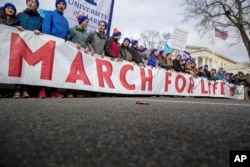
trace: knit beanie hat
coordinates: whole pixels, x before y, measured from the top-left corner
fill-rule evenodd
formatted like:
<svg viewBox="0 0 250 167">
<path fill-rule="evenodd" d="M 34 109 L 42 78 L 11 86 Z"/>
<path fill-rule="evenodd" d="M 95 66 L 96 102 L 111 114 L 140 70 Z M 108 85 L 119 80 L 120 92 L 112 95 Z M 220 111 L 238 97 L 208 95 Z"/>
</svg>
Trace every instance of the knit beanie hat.
<svg viewBox="0 0 250 167">
<path fill-rule="evenodd" d="M 16 8 L 14 4 L 10 3 L 5 3 L 5 5 L 3 7 L 3 11 L 8 7 L 12 7 L 14 10 L 16 14 Z"/>
<path fill-rule="evenodd" d="M 84 21 L 88 19 L 89 21 L 89 18 L 87 16 L 80 14 L 75 17 L 78 19 L 78 23 L 80 24 Z"/>
<path fill-rule="evenodd" d="M 143 52 L 147 50 L 147 48 L 143 46 L 140 46 L 138 49 L 139 52 Z"/>
<path fill-rule="evenodd" d="M 126 38 L 124 38 L 123 42 L 126 41 L 128 41 L 130 44 L 130 40 L 127 36 Z"/>
<path fill-rule="evenodd" d="M 117 37 L 121 36 L 121 32 L 116 28 L 114 28 L 113 33 L 112 37 L 113 35 L 113 37 Z"/>
<path fill-rule="evenodd" d="M 157 51 L 157 49 L 152 48 L 150 53 L 151 53 L 152 56 L 153 54 L 153 53 Z"/>
<path fill-rule="evenodd" d="M 39 0 L 36 0 L 37 8 L 39 8 Z M 26 5 L 28 2 L 28 0 L 26 0 Z"/>
<path fill-rule="evenodd" d="M 56 0 L 56 1 L 55 5 L 57 9 L 57 5 L 59 2 L 63 2 L 65 5 L 65 10 L 67 6 L 67 4 L 65 0 Z"/>
<path fill-rule="evenodd" d="M 132 46 L 136 46 L 134 45 L 138 44 L 138 40 L 133 40 L 131 43 Z"/>
<path fill-rule="evenodd" d="M 159 54 L 161 55 L 165 52 L 162 50 L 158 52 L 160 53 Z"/>
</svg>

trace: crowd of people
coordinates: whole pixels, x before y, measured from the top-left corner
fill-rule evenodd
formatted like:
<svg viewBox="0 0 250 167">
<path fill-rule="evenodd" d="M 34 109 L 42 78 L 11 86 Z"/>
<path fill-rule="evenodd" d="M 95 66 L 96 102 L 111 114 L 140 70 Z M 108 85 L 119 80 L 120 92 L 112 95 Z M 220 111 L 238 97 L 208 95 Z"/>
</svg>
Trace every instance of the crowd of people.
<svg viewBox="0 0 250 167">
<path fill-rule="evenodd" d="M 222 68 L 209 70 L 208 65 L 204 64 L 204 66 L 197 67 L 196 63 L 191 58 L 187 59 L 182 58 L 181 55 L 176 55 L 174 59 L 172 53 L 167 53 L 162 50 L 158 50 L 155 48 L 146 49 L 148 48 L 139 45 L 139 41 L 134 39 L 124 38 L 121 43 L 119 43 L 122 33 L 115 27 L 113 31 L 112 36 L 108 37 L 105 31 L 108 25 L 105 21 L 100 21 L 96 30 L 88 33 L 87 30 L 90 19 L 85 15 L 77 15 L 78 23 L 80 24 L 70 28 L 67 20 L 63 14 L 67 6 L 66 0 L 56 0 L 55 5 L 55 10 L 47 12 L 44 18 L 40 16 L 38 11 L 39 5 L 39 0 L 26 0 L 27 8 L 22 12 L 18 13 L 14 4 L 10 3 L 5 3 L 3 7 L 0 8 L 0 24 L 4 24 L 10 26 L 15 27 L 20 31 L 28 30 L 33 31 L 36 36 L 43 33 L 55 36 L 67 40 L 71 41 L 76 44 L 76 49 L 82 49 L 86 53 L 90 53 L 90 55 L 99 54 L 102 58 L 106 56 L 111 57 L 111 60 L 134 62 L 137 65 L 141 67 L 151 66 L 153 68 L 161 68 L 173 71 L 187 73 L 195 77 L 203 77 L 209 80 L 221 80 L 238 85 L 244 85 L 244 92 L 245 90 L 244 98 L 249 100 L 249 93 L 250 79 L 249 74 L 245 74 L 240 71 L 236 74 L 227 72 Z M 64 94 L 60 92 L 57 88 L 50 88 L 40 86 L 37 97 L 44 98 L 48 97 L 48 92 L 50 92 L 50 97 L 62 98 L 63 97 L 82 97 L 83 93 L 90 95 L 94 93 L 70 90 L 65 90 Z M 16 84 L 13 98 L 26 98 L 30 97 L 29 86 L 27 85 Z"/>
</svg>

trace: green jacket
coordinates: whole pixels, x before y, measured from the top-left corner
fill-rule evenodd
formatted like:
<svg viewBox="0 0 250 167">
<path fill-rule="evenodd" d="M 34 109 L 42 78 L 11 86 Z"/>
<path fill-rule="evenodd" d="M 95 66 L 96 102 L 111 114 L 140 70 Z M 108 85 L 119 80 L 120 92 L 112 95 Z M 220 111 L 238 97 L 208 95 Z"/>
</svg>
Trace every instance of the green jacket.
<svg viewBox="0 0 250 167">
<path fill-rule="evenodd" d="M 76 27 L 70 28 L 71 36 L 71 41 L 75 43 L 79 43 L 81 46 L 81 47 L 85 49 L 85 48 L 89 48 L 87 42 L 88 37 L 89 35 L 86 30 L 83 30 L 78 27 L 78 26 L 74 26 Z"/>
</svg>

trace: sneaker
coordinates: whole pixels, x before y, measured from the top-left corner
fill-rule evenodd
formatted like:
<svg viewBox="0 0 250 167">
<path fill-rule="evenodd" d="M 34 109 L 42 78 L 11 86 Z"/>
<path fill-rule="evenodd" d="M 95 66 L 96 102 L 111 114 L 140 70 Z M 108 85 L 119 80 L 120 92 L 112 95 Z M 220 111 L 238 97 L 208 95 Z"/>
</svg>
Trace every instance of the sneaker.
<svg viewBox="0 0 250 167">
<path fill-rule="evenodd" d="M 73 98 L 75 96 L 71 93 L 67 93 L 67 98 Z"/>
<path fill-rule="evenodd" d="M 57 92 L 52 93 L 51 96 L 51 97 L 58 98 L 63 98 L 64 97 L 61 93 L 57 91 Z"/>
<path fill-rule="evenodd" d="M 20 92 L 18 91 L 17 90 L 14 94 L 13 98 L 21 98 Z"/>
<path fill-rule="evenodd" d="M 23 94 L 23 96 L 21 97 L 25 98 L 29 98 L 30 96 L 27 91 L 24 91 Z"/>
<path fill-rule="evenodd" d="M 46 91 L 45 90 L 41 90 L 39 93 L 39 98 L 46 98 Z"/>
</svg>

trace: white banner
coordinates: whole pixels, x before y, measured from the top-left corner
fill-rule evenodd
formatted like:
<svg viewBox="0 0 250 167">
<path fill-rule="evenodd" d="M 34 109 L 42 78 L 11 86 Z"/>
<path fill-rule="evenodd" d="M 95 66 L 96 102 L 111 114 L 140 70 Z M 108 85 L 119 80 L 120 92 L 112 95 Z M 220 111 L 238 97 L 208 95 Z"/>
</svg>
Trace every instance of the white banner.
<svg viewBox="0 0 250 167">
<path fill-rule="evenodd" d="M 106 21 L 104 22 L 108 23 L 108 27 L 107 31 L 109 35 L 112 17 L 113 8 L 114 4 L 114 0 L 67 0 L 67 10 L 65 10 L 65 13 L 64 13 L 68 20 L 71 27 L 75 25 L 78 25 L 78 19 L 77 21 L 76 16 L 77 14 L 81 14 L 83 13 L 88 16 L 90 20 L 88 28 L 88 31 L 92 31 L 96 29 L 97 29 L 99 21 Z"/>
<path fill-rule="evenodd" d="M 53 87 L 106 92 L 126 94 L 169 95 L 223 97 L 237 99 L 243 99 L 243 95 L 244 91 L 243 86 L 237 86 L 221 81 L 212 82 L 204 78 L 194 78 L 190 75 L 186 74 L 167 71 L 163 69 L 153 69 L 149 67 L 142 68 L 132 63 L 125 61 L 122 62 L 112 61 L 107 57 L 102 59 L 99 55 L 92 56 L 89 54 L 85 54 L 82 50 L 77 50 L 75 44 L 52 36 L 43 34 L 34 36 L 34 32 L 27 31 L 21 32 L 11 27 L 0 25 L 0 58 L 0 83 L 4 83 L 36 85 Z"/>
<path fill-rule="evenodd" d="M 67 4 L 67 7 L 64 13 L 64 15 L 67 19 L 71 28 L 79 24 L 76 18 L 76 15 L 80 13 L 81 14 L 83 13 L 88 16 L 90 20 L 88 28 L 87 27 L 88 32 L 95 30 L 98 26 L 98 22 L 100 21 L 104 21 L 109 24 L 108 25 L 107 30 L 107 34 L 109 34 L 111 25 L 113 11 L 114 3 L 115 0 L 66 0 Z M 40 15 L 44 16 L 47 10 L 55 10 L 56 8 L 55 4 L 56 0 L 40 0 L 39 9 Z M 26 0 L 1 0 L 0 5 L 1 6 L 3 6 L 6 2 L 10 2 L 14 4 L 16 6 L 17 10 L 18 13 L 23 11 L 27 7 L 26 4 Z"/>
</svg>

